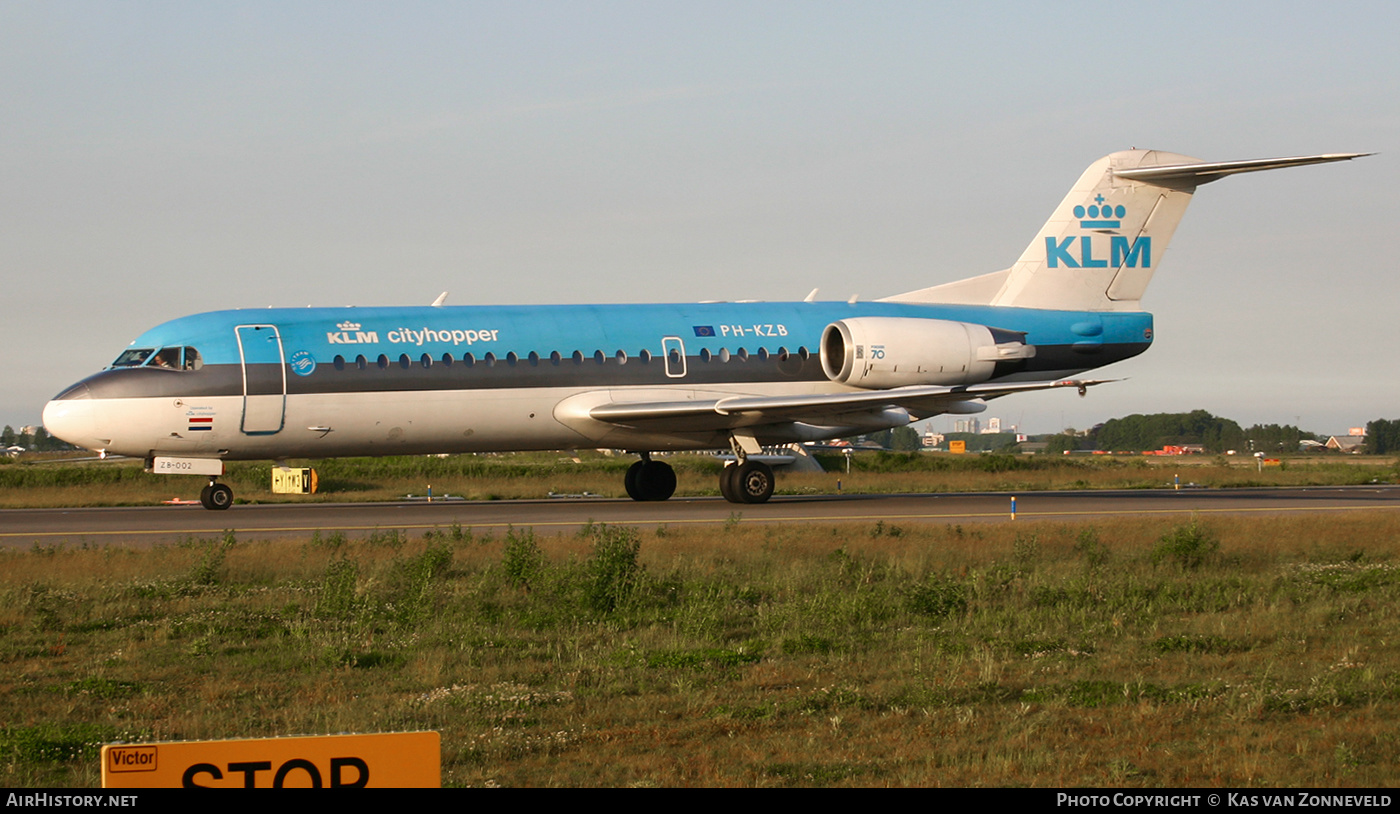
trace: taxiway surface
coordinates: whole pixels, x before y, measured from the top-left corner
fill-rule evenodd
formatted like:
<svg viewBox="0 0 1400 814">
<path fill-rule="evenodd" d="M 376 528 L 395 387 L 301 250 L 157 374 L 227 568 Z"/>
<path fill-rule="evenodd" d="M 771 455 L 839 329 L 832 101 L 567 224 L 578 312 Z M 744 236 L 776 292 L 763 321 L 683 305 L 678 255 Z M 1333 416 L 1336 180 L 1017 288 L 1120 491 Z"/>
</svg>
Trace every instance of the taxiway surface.
<svg viewBox="0 0 1400 814">
<path fill-rule="evenodd" d="M 906 495 L 779 496 L 762 505 L 733 505 L 719 498 L 683 498 L 655 503 L 593 498 L 474 502 L 452 501 L 351 504 L 308 503 L 304 504 L 238 505 L 221 512 L 183 506 L 0 510 L 0 546 L 15 547 L 41 543 L 138 545 L 220 535 L 229 530 L 244 538 L 301 537 L 316 531 L 366 535 L 380 529 L 423 530 L 458 525 L 478 531 L 530 526 L 540 533 L 569 532 L 589 522 L 640 526 L 745 523 L 935 522 L 1011 521 L 1011 495 L 1000 493 Z M 1073 520 L 1112 516 L 1275 515 L 1299 512 L 1340 512 L 1400 509 L 1400 486 L 1377 486 L 1215 490 L 1030 492 L 1016 495 L 1017 520 Z"/>
</svg>

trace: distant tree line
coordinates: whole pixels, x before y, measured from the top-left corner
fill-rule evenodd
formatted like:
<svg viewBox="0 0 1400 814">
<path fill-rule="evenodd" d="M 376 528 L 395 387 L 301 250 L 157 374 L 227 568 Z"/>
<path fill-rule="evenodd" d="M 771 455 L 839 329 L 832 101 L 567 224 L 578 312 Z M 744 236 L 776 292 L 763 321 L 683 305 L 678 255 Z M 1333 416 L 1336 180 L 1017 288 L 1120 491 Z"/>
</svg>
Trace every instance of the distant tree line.
<svg viewBox="0 0 1400 814">
<path fill-rule="evenodd" d="M 1200 444 L 1209 452 L 1219 452 L 1246 447 L 1244 430 L 1233 420 L 1216 417 L 1203 410 L 1197 410 L 1189 413 L 1175 414 L 1130 415 L 1126 417 L 1111 419 L 1098 427 L 1093 439 L 1098 449 L 1112 451 L 1138 451 L 1159 449 L 1165 445 Z"/>
<path fill-rule="evenodd" d="M 1136 415 L 1112 419 L 1096 427 L 1083 436 L 1068 433 L 1047 437 L 1047 453 L 1056 454 L 1077 449 L 1095 449 L 1109 451 L 1142 451 L 1160 449 L 1165 446 L 1201 445 L 1207 452 L 1220 453 L 1229 451 L 1274 453 L 1296 451 L 1303 440 L 1319 440 L 1317 436 L 1291 425 L 1259 424 L 1243 429 L 1233 420 L 1215 416 L 1203 409 L 1187 413 Z"/>
<path fill-rule="evenodd" d="M 41 427 L 36 427 L 33 434 L 17 432 L 12 426 L 6 425 L 0 432 L 0 447 L 20 446 L 29 451 L 55 451 L 74 450 L 74 446 L 50 435 Z"/>
<path fill-rule="evenodd" d="M 1366 428 L 1366 451 L 1371 454 L 1392 454 L 1400 452 L 1400 420 L 1386 420 L 1378 419 L 1367 423 Z"/>
</svg>

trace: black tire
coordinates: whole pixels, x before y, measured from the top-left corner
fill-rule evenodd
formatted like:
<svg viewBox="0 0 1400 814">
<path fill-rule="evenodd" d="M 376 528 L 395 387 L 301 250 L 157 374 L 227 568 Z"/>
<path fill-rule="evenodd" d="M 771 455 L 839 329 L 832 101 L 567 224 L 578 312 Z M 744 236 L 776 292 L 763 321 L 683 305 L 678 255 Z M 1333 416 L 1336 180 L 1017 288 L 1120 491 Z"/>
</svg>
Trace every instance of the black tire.
<svg viewBox="0 0 1400 814">
<path fill-rule="evenodd" d="M 721 494 L 729 503 L 743 503 L 742 499 L 738 496 L 737 481 L 737 474 L 739 470 L 739 464 L 723 466 L 719 476 L 719 486 Z"/>
<path fill-rule="evenodd" d="M 677 481 L 673 468 L 664 462 L 656 461 L 642 462 L 642 467 L 638 474 L 637 481 L 639 491 L 643 495 L 642 499 L 649 501 L 663 501 L 669 499 L 675 492 Z"/>
<path fill-rule="evenodd" d="M 226 510 L 233 504 L 233 492 L 227 485 L 215 483 L 205 487 L 201 494 L 201 503 L 207 510 Z"/>
<path fill-rule="evenodd" d="M 737 468 L 733 488 L 742 503 L 758 504 L 767 502 L 773 493 L 775 484 L 773 472 L 766 464 L 756 461 L 748 461 Z"/>
<path fill-rule="evenodd" d="M 642 461 L 638 461 L 630 466 L 625 475 L 624 482 L 625 489 L 629 497 L 635 501 L 642 501 L 646 499 L 641 490 L 640 483 L 640 475 L 645 463 Z"/>
</svg>

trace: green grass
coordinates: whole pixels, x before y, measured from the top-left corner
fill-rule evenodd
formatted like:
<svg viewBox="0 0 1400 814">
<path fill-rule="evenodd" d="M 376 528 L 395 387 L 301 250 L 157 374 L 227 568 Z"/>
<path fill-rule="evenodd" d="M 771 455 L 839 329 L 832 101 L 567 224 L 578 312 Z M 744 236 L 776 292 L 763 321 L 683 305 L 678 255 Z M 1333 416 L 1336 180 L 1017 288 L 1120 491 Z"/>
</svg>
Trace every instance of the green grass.
<svg viewBox="0 0 1400 814">
<path fill-rule="evenodd" d="M 299 543 L 225 537 L 143 549 L 38 547 L 0 552 L 0 783 L 10 786 L 97 785 L 101 742 L 429 729 L 442 732 L 444 782 L 458 786 L 856 786 L 875 785 L 1374 786 L 1390 784 L 1400 752 L 1400 517 L 1376 513 L 1167 524 L 1137 519 L 1078 524 L 747 526 L 649 531 L 594 525 L 575 535 L 545 537 L 520 528 L 493 538 L 455 527 L 416 536 L 389 529 L 365 539 L 318 535 Z"/>
<path fill-rule="evenodd" d="M 823 456 L 826 473 L 778 473 L 777 494 L 916 493 L 1090 489 L 1165 489 L 1179 476 L 1181 483 L 1212 487 L 1348 485 L 1395 481 L 1400 475 L 1400 463 L 1392 456 L 1303 455 L 1259 471 L 1252 459 L 1197 456 L 1164 459 L 1135 456 L 1016 456 L 862 452 L 853 457 L 849 474 L 842 456 Z M 291 463 L 317 468 L 321 488 L 316 496 L 275 495 L 270 492 L 271 464 L 230 462 L 225 478 L 241 502 L 351 502 L 396 500 L 408 495 L 449 494 L 473 500 L 542 498 L 552 493 L 624 497 L 623 476 L 636 457 L 585 451 L 574 453 L 532 453 L 337 459 Z M 0 458 L 0 508 L 135 505 L 149 505 L 176 497 L 193 500 L 203 483 L 196 478 L 144 474 L 139 462 L 127 460 L 72 462 L 10 462 Z M 678 476 L 677 495 L 718 495 L 719 462 L 711 456 L 686 454 L 668 457 Z"/>
</svg>

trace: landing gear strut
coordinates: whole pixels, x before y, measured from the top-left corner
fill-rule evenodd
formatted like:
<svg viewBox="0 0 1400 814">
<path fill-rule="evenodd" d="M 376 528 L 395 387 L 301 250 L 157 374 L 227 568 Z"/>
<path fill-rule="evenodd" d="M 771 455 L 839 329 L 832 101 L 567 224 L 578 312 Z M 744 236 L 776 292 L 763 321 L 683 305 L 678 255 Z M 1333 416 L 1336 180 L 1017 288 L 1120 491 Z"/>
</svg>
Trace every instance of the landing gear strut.
<svg viewBox="0 0 1400 814">
<path fill-rule="evenodd" d="M 663 501 L 669 499 L 674 493 L 676 486 L 676 477 L 673 469 L 666 463 L 652 460 L 649 453 L 642 453 L 642 460 L 633 464 L 626 473 L 624 484 L 629 497 L 636 501 Z"/>
<path fill-rule="evenodd" d="M 227 510 L 233 501 L 233 493 L 230 487 L 224 484 L 217 483 L 215 479 L 211 478 L 208 485 L 201 492 L 200 501 L 203 507 L 210 510 Z"/>
</svg>

